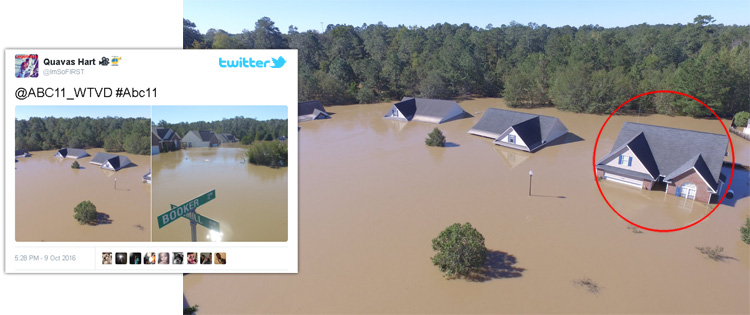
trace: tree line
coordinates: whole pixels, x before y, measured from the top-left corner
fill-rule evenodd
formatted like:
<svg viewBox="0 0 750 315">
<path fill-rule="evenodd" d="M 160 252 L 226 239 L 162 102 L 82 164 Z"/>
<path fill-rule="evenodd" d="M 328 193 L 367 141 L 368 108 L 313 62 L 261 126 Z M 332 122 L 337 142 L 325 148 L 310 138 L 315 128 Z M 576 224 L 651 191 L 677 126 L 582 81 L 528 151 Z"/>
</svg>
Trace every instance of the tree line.
<svg viewBox="0 0 750 315">
<path fill-rule="evenodd" d="M 101 118 L 79 117 L 69 118 L 41 117 L 32 117 L 27 120 L 15 119 L 15 149 L 25 149 L 30 151 L 59 149 L 64 147 L 77 148 L 103 148 L 108 152 L 124 152 L 143 155 L 150 154 L 150 119 L 144 118 L 132 118 L 110 117 Z"/>
<path fill-rule="evenodd" d="M 210 122 L 201 121 L 197 122 L 191 122 L 169 123 L 163 120 L 159 121 L 155 126 L 170 128 L 182 137 L 188 132 L 192 130 L 198 131 L 203 130 L 211 131 L 215 133 L 226 133 L 231 134 L 236 138 L 241 140 L 243 144 L 249 144 L 257 140 L 263 140 L 268 141 L 280 138 L 279 137 L 288 135 L 288 120 L 282 119 L 273 119 L 261 121 L 251 118 L 236 116 L 237 117 Z"/>
<path fill-rule="evenodd" d="M 515 22 L 497 27 L 490 24 L 483 28 L 466 24 L 437 24 L 427 27 L 405 26 L 390 27 L 382 23 L 359 26 L 331 24 L 322 32 L 312 30 L 301 32 L 292 25 L 284 35 L 269 17 L 259 18 L 253 29 L 234 34 L 212 28 L 201 34 L 193 22 L 183 18 L 183 48 L 191 49 L 298 49 L 299 67 L 299 101 L 320 100 L 326 105 L 364 103 L 397 100 L 404 96 L 418 96 L 430 98 L 452 98 L 463 96 L 504 97 L 510 107 L 554 106 L 562 110 L 591 113 L 608 113 L 633 96 L 652 90 L 673 90 L 689 94 L 703 101 L 721 116 L 730 117 L 740 110 L 747 110 L 750 100 L 750 26 L 715 24 L 715 19 L 709 15 L 699 15 L 691 23 L 668 25 L 641 24 L 626 27 L 606 28 L 595 25 L 551 27 L 534 23 L 523 25 Z M 697 102 L 673 94 L 655 94 L 631 102 L 622 111 L 703 117 L 711 114 Z"/>
</svg>

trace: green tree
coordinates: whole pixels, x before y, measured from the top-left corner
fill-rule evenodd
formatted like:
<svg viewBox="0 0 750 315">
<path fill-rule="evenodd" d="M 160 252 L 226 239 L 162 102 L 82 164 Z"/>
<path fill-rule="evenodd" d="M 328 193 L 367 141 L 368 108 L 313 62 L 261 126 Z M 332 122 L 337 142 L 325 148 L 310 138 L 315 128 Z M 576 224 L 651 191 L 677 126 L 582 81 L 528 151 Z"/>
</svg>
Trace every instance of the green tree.
<svg viewBox="0 0 750 315">
<path fill-rule="evenodd" d="M 78 162 L 76 161 L 75 161 L 71 164 L 71 168 L 74 169 L 80 169 L 80 166 Z"/>
<path fill-rule="evenodd" d="M 286 166 L 288 163 L 288 151 L 287 142 L 283 142 L 276 140 L 272 141 L 257 141 L 252 144 L 246 153 L 247 158 L 249 163 L 259 165 L 274 167 Z"/>
<path fill-rule="evenodd" d="M 188 20 L 183 18 L 183 48 L 185 49 L 192 48 L 196 48 L 194 43 L 197 42 L 199 43 L 199 47 L 202 40 L 202 36 L 196 28 L 196 24 Z"/>
<path fill-rule="evenodd" d="M 746 219 L 746 223 L 740 229 L 742 241 L 746 243 L 746 244 L 750 244 L 750 217 L 749 217 L 747 218 Z"/>
<path fill-rule="evenodd" d="M 734 115 L 734 122 L 735 126 L 742 127 L 746 127 L 747 125 L 748 119 L 750 119 L 750 113 L 746 111 L 740 111 Z"/>
<path fill-rule="evenodd" d="M 432 240 L 432 249 L 438 252 L 431 258 L 434 265 L 438 266 L 441 272 L 444 272 L 446 277 L 455 277 L 466 276 L 470 274 L 483 266 L 487 256 L 488 251 L 484 243 L 485 240 L 482 234 L 475 229 L 469 222 L 462 224 L 456 223 L 443 230 L 436 238 Z"/>
<path fill-rule="evenodd" d="M 89 201 L 83 201 L 77 205 L 74 209 L 74 217 L 80 224 L 84 224 L 95 225 L 97 220 L 97 213 L 95 205 Z"/>
<path fill-rule="evenodd" d="M 433 146 L 444 147 L 446 142 L 446 138 L 445 137 L 440 130 L 436 127 L 433 131 L 428 134 L 428 138 L 425 139 L 425 143 L 429 146 Z"/>
</svg>

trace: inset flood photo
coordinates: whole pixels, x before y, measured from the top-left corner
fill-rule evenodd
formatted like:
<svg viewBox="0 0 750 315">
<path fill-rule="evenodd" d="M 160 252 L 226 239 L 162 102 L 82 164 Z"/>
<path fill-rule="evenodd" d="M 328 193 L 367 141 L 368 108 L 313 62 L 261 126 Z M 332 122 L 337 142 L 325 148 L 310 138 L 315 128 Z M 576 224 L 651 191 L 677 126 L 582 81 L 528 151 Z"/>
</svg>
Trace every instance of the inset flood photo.
<svg viewBox="0 0 750 315">
<path fill-rule="evenodd" d="M 284 106 L 154 106 L 151 139 L 153 198 L 152 228 L 154 241 L 185 241 L 286 242 L 288 237 L 288 179 L 287 175 L 288 153 L 288 108 Z"/>
<path fill-rule="evenodd" d="M 16 241 L 50 242 L 91 241 L 150 241 L 150 211 L 151 189 L 148 179 L 150 171 L 150 152 L 149 143 L 150 107 L 146 106 L 16 106 L 15 118 L 15 203 Z"/>
</svg>

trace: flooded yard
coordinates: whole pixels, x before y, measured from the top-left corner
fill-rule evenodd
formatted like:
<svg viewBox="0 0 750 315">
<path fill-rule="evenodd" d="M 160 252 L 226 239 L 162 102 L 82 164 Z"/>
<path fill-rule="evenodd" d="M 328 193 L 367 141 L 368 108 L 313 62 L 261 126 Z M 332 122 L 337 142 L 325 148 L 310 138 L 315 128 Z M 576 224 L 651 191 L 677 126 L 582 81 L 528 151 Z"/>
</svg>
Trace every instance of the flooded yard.
<svg viewBox="0 0 750 315">
<path fill-rule="evenodd" d="M 159 229 L 156 220 L 157 216 L 169 210 L 171 204 L 180 205 L 212 190 L 216 190 L 216 198 L 198 208 L 197 213 L 219 222 L 223 241 L 287 241 L 287 211 L 287 169 L 252 165 L 243 162 L 248 147 L 237 144 L 223 144 L 216 148 L 191 148 L 158 154 L 153 156 L 153 237 L 154 241 L 191 241 L 189 220 L 181 218 Z M 197 231 L 197 241 L 210 241 L 210 230 L 198 224 Z"/>
<path fill-rule="evenodd" d="M 150 157 L 124 153 L 135 165 L 116 172 L 103 169 L 88 162 L 99 152 L 105 152 L 101 148 L 85 150 L 91 155 L 77 160 L 81 167 L 77 170 L 71 168 L 74 159 L 64 159 L 52 157 L 58 150 L 46 151 L 31 151 L 32 156 L 27 158 L 18 158 L 15 168 L 16 241 L 147 241 L 151 240 L 150 229 L 150 215 L 151 185 L 142 183 L 142 177 L 150 168 Z M 108 215 L 102 218 L 102 223 L 95 226 L 81 225 L 74 219 L 74 207 L 87 199 L 96 206 L 98 212 Z M 115 190 L 115 178 L 117 183 Z"/>
<path fill-rule="evenodd" d="M 606 116 L 565 113 L 549 108 L 520 111 L 559 117 L 571 133 L 536 152 L 528 153 L 493 145 L 491 140 L 466 133 L 489 107 L 506 108 L 501 99 L 476 99 L 459 103 L 472 117 L 440 124 L 390 121 L 382 118 L 392 103 L 327 107 L 333 119 L 300 123 L 299 273 L 291 275 L 190 274 L 184 277 L 184 295 L 188 305 L 198 304 L 204 313 L 710 313 L 749 313 L 750 246 L 741 242 L 738 229 L 750 212 L 747 171 L 736 172 L 733 187 L 737 196 L 706 220 L 687 230 L 673 233 L 635 232 L 605 204 L 596 186 L 592 163 L 594 141 Z M 431 261 L 431 241 L 443 229 L 456 222 L 469 222 L 483 234 L 491 254 L 485 281 L 445 280 Z M 624 215 L 653 224 L 671 226 L 693 221 L 706 211 L 706 204 L 683 204 L 684 200 L 655 191 L 648 192 L 601 182 L 607 197 Z M 597 159 L 609 152 L 624 120 L 720 133 L 718 121 L 653 115 L 642 117 L 618 117 L 611 119 L 600 140 Z M 424 138 L 438 126 L 449 141 L 446 148 L 425 147 Z M 732 135 L 737 162 L 750 165 L 750 144 Z M 695 246 L 723 246 L 725 259 L 716 262 L 699 253 Z M 587 277 L 598 285 L 599 293 L 592 293 L 574 283 Z M 531 197 L 529 193 L 529 170 L 534 170 Z"/>
</svg>

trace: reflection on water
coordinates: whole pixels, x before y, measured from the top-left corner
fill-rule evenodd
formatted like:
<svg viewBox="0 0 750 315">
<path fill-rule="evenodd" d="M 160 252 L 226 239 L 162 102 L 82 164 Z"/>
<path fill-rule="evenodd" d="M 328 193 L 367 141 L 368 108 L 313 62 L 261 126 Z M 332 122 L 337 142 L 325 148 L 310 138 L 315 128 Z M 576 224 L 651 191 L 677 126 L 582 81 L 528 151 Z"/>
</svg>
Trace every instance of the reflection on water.
<svg viewBox="0 0 750 315">
<path fill-rule="evenodd" d="M 180 205 L 211 190 L 216 190 L 216 199 L 198 208 L 197 212 L 220 223 L 223 241 L 287 241 L 287 168 L 272 169 L 268 167 L 245 164 L 244 159 L 247 146 L 234 144 L 213 148 L 192 148 L 153 155 L 153 221 L 156 222 L 157 216 L 169 210 L 171 204 Z M 154 222 L 153 236 L 155 241 L 190 241 L 190 225 L 187 219 L 181 218 L 160 229 Z M 209 230 L 199 225 L 197 231 L 197 241 L 209 241 Z"/>
<path fill-rule="evenodd" d="M 184 295 L 207 313 L 657 313 L 693 313 L 700 309 L 712 313 L 747 313 L 750 290 L 749 246 L 736 246 L 739 226 L 748 214 L 748 198 L 738 199 L 735 207 L 721 206 L 707 221 L 678 233 L 632 233 L 628 224 L 612 212 L 597 192 L 592 160 L 594 141 L 606 116 L 566 113 L 547 108 L 523 111 L 559 117 L 576 137 L 531 153 L 499 148 L 489 139 L 467 134 L 488 107 L 505 108 L 499 99 L 479 99 L 459 103 L 475 116 L 438 125 L 415 122 L 399 125 L 382 117 L 392 103 L 344 106 L 329 108 L 337 114 L 330 120 L 301 122 L 300 140 L 299 275 L 189 275 L 184 277 Z M 428 258 L 432 257 L 431 240 L 446 227 L 457 222 L 470 222 L 484 235 L 488 249 L 516 257 L 513 267 L 525 270 L 519 277 L 493 279 L 482 283 L 444 279 Z M 675 204 L 675 211 L 662 215 L 665 223 L 677 224 L 703 212 L 705 205 L 695 204 L 686 211 L 677 206 L 679 198 L 666 201 Z M 711 129 L 712 122 L 681 117 L 648 116 L 639 118 L 642 123 L 685 122 L 695 128 Z M 725 254 L 739 260 L 718 264 L 703 257 L 694 246 L 725 246 Z M 455 147 L 428 148 L 423 141 L 436 125 Z M 626 191 L 632 204 L 662 203 L 658 192 Z M 617 130 L 605 131 L 597 156 L 608 153 L 624 119 L 615 116 Z M 573 285 L 572 280 L 588 277 L 605 289 L 595 297 Z M 735 141 L 739 161 L 749 162 L 748 143 Z M 533 170 L 533 196 L 528 196 L 529 170 Z M 235 292 L 249 292 L 247 298 L 237 299 Z M 633 209 L 633 216 L 646 211 L 645 207 Z"/>
<path fill-rule="evenodd" d="M 56 150 L 31 152 L 32 156 L 28 158 L 20 158 L 15 165 L 16 241 L 150 241 L 150 207 L 151 185 L 142 183 L 142 177 L 148 170 L 150 163 L 150 156 L 141 156 L 124 153 L 137 166 L 125 168 L 117 172 L 102 169 L 88 162 L 99 152 L 104 152 L 103 149 L 90 149 L 86 151 L 91 155 L 77 160 L 82 168 L 75 170 L 70 167 L 74 160 L 54 158 Z M 97 211 L 109 216 L 110 223 L 94 226 L 80 225 L 73 217 L 73 209 L 79 202 L 89 200 L 97 207 Z"/>
</svg>

